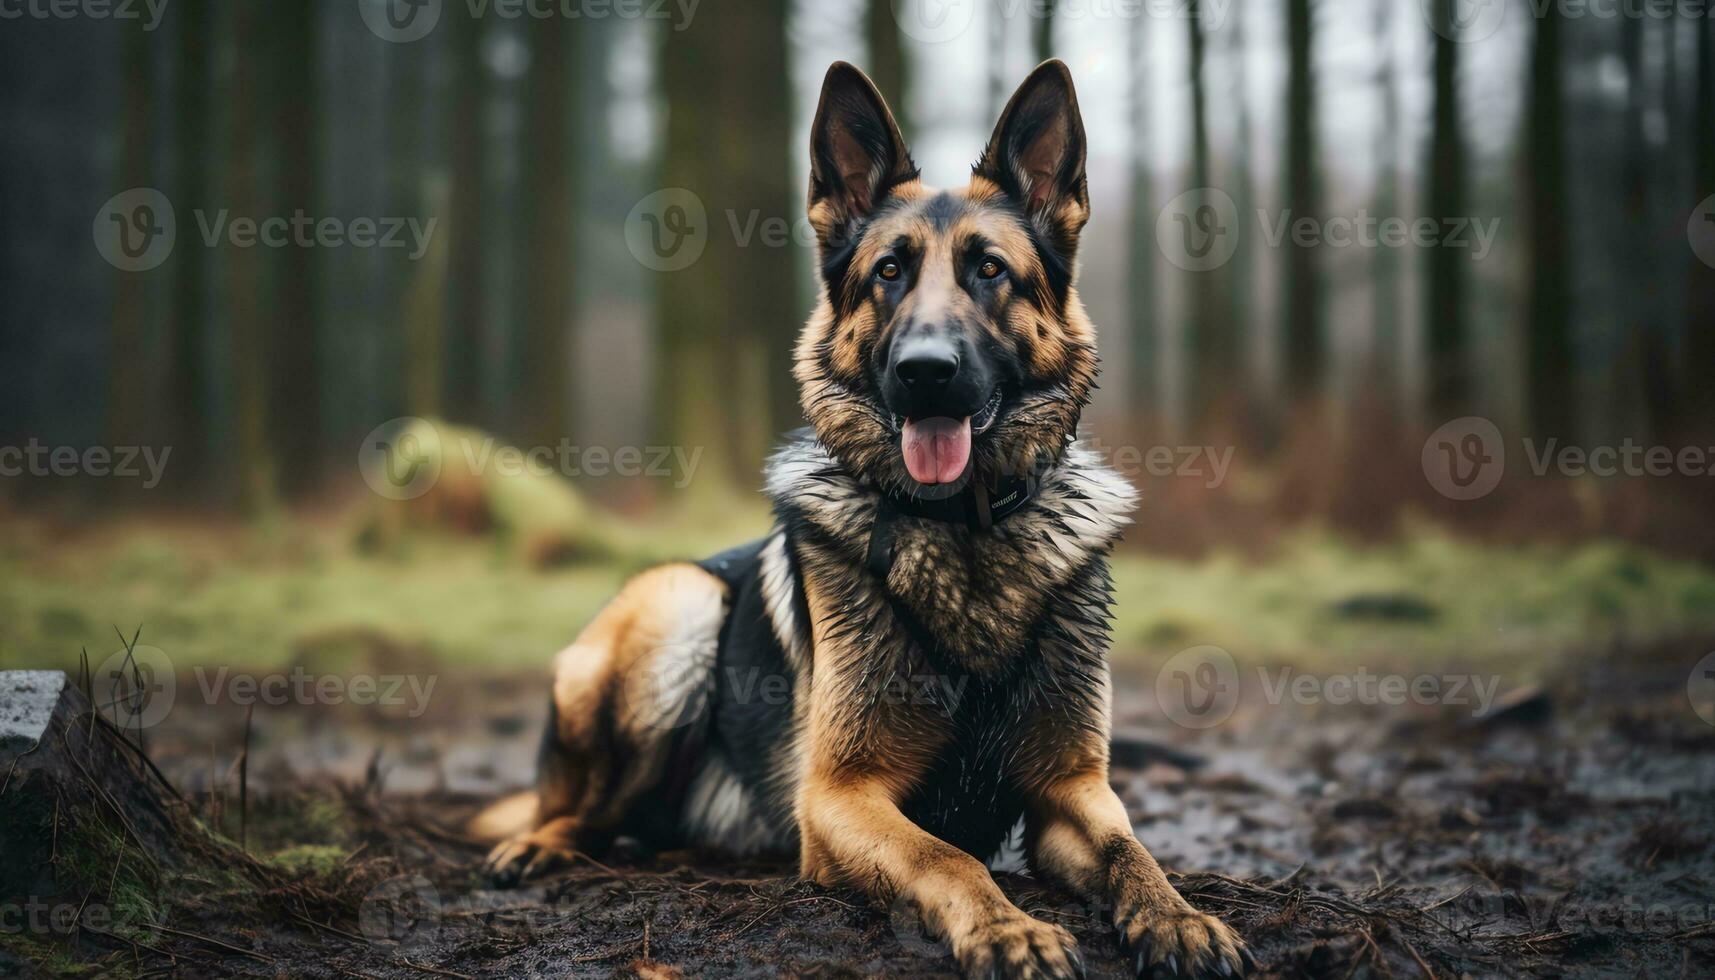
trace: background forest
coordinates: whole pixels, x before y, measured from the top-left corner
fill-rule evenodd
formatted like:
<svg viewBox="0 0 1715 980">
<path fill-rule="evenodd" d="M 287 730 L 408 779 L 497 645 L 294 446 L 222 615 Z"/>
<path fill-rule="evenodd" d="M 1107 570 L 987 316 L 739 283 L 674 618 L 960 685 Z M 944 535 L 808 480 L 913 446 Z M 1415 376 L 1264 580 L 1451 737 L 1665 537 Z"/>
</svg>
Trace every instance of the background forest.
<svg viewBox="0 0 1715 980">
<path fill-rule="evenodd" d="M 1625 562 L 1715 558 L 1705 447 L 1715 440 L 1715 349 L 1715 26 L 1704 3 L 1342 2 L 1303 0 L 968 0 L 526 3 L 515 0 L 173 0 L 157 6 L 20 5 L 0 26 L 4 291 L 0 357 L 0 503 L 8 515 L 7 647 L 59 658 L 169 607 L 212 628 L 260 632 L 278 657 L 309 627 L 399 617 L 336 608 L 412 576 L 440 575 L 464 602 L 410 631 L 423 643 L 488 656 L 488 619 L 461 615 L 490 582 L 500 603 L 575 580 L 569 610 L 528 633 L 518 659 L 539 658 L 625 570 L 760 529 L 759 465 L 780 434 L 801 423 L 787 358 L 815 291 L 803 206 L 808 122 L 825 65 L 842 57 L 868 68 L 894 106 L 930 183 L 959 184 L 1012 86 L 1045 56 L 1072 66 L 1089 132 L 1093 218 L 1082 246 L 1082 295 L 1102 335 L 1103 377 L 1085 432 L 1145 493 L 1130 553 L 1176 583 L 1214 575 L 1204 596 L 1139 624 L 1127 638 L 1200 636 L 1205 619 L 1255 622 L 1222 582 L 1325 553 L 1445 542 L 1479 570 L 1538 554 L 1531 577 L 1563 575 L 1590 546 L 1624 550 Z M 1577 592 L 1578 614 L 1540 613 L 1568 630 L 1666 627 L 1657 613 L 1610 613 Z M 373 477 L 407 472 L 434 454 L 428 487 L 397 494 Z M 297 575 L 330 593 L 281 605 L 281 579 Z M 1426 588 L 1408 556 L 1380 553 L 1403 587 Z M 507 447 L 537 448 L 542 465 L 508 466 Z M 1601 588 L 1628 586 L 1598 560 Z"/>
</svg>

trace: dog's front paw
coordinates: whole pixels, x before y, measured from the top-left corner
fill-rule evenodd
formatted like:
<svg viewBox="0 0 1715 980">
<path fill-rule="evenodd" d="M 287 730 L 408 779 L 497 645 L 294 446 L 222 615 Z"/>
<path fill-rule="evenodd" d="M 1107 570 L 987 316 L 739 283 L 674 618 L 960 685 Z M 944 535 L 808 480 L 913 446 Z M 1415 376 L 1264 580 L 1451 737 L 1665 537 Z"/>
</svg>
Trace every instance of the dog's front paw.
<svg viewBox="0 0 1715 980">
<path fill-rule="evenodd" d="M 482 867 L 482 876 L 496 887 L 507 888 L 516 886 L 538 876 L 570 863 L 577 853 L 570 840 L 562 835 L 535 831 L 518 835 L 503 841 L 492 849 Z"/>
<path fill-rule="evenodd" d="M 1243 976 L 1255 963 L 1244 943 L 1232 929 L 1219 919 L 1186 906 L 1164 912 L 1145 906 L 1118 918 L 1116 924 L 1122 946 L 1130 957 L 1139 977 L 1205 980 Z"/>
<path fill-rule="evenodd" d="M 1066 929 L 1042 922 L 1016 910 L 1001 914 L 953 939 L 953 951 L 964 975 L 975 980 L 994 978 L 1049 978 L 1067 980 L 1084 977 L 1084 964 L 1075 939 Z"/>
</svg>

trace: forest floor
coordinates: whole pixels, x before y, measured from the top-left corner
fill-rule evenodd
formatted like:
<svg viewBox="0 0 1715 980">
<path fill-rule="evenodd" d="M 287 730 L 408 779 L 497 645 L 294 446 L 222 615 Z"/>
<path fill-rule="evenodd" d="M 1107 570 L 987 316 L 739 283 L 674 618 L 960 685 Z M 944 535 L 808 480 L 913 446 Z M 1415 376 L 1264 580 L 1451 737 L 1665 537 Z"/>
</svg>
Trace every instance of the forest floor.
<svg viewBox="0 0 1715 980">
<path fill-rule="evenodd" d="M 1715 730 L 1688 703 L 1688 673 L 1715 645 L 1715 573 L 1620 545 L 1502 550 L 1431 535 L 1366 549 L 1310 534 L 1284 542 L 1272 559 L 1172 561 L 1125 554 L 1117 563 L 1116 722 L 1125 735 L 1111 775 L 1139 834 L 1197 906 L 1229 919 L 1251 943 L 1265 975 L 1325 977 L 1704 976 L 1715 946 Z M 910 913 L 796 881 L 790 862 L 734 862 L 699 854 L 610 852 L 519 890 L 492 891 L 475 874 L 484 850 L 457 831 L 480 803 L 528 783 L 544 710 L 542 677 L 549 654 L 627 570 L 676 548 L 713 551 L 717 535 L 705 527 L 619 560 L 545 571 L 524 569 L 484 543 L 423 541 L 408 556 L 355 553 L 332 531 L 237 539 L 194 530 L 131 527 L 72 540 L 38 524 L 0 527 L 0 668 L 66 666 L 104 658 L 120 625 L 167 654 L 178 700 L 144 735 L 144 747 L 210 830 L 244 845 L 256 873 L 185 875 L 135 903 L 108 934 L 0 934 L 0 976 L 41 966 L 54 973 L 267 977 L 952 975 L 951 957 L 922 935 Z M 1033 880 L 1012 852 L 996 859 L 1002 886 L 1022 908 L 1074 931 L 1096 976 L 1123 975 L 1104 910 Z M 294 672 L 403 682 L 391 703 L 247 703 L 233 677 L 293 677 Z M 1229 650 L 1236 695 L 1207 719 L 1171 696 L 1185 650 Z M 1384 675 L 1438 686 L 1432 703 L 1389 703 L 1361 684 Z"/>
<path fill-rule="evenodd" d="M 1132 743 L 1111 774 L 1138 832 L 1197 906 L 1228 918 L 1252 944 L 1263 975 L 1288 977 L 1703 976 L 1715 948 L 1715 732 L 1686 703 L 1683 643 L 1616 651 L 1562 667 L 1478 720 L 1465 710 L 1274 705 L 1248 684 L 1232 717 L 1201 733 L 1166 724 L 1128 680 L 1119 693 Z M 489 890 L 475 873 L 483 850 L 459 837 L 456 827 L 488 793 L 448 786 L 453 781 L 515 783 L 534 740 L 540 684 L 526 678 L 467 683 L 431 716 L 460 747 L 456 758 L 429 752 L 407 730 L 367 731 L 357 711 L 330 708 L 254 731 L 245 841 L 275 884 L 235 888 L 204 881 L 172 886 L 121 935 L 85 935 L 50 963 L 57 971 L 273 977 L 952 976 L 952 959 L 922 934 L 908 909 L 874 907 L 858 895 L 798 882 L 788 862 L 735 862 L 691 853 L 602 855 L 519 890 Z M 226 716 L 152 735 L 151 752 L 211 825 L 238 837 L 238 802 L 229 772 L 197 746 L 243 738 L 241 717 Z M 1002 854 L 1001 885 L 1020 907 L 1074 931 L 1097 978 L 1125 975 L 1103 909 L 1036 882 Z M 358 779 L 331 775 L 339 742 L 399 746 L 368 758 Z M 405 786 L 419 769 L 439 771 L 438 786 Z"/>
</svg>

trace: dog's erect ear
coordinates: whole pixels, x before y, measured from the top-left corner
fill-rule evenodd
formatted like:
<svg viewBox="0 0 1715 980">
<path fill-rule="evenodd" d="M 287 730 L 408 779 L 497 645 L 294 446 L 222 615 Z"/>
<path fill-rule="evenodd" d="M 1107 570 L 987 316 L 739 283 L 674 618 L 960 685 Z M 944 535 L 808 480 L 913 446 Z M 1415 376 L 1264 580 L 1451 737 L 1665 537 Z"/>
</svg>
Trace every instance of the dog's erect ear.
<svg viewBox="0 0 1715 980">
<path fill-rule="evenodd" d="M 899 184 L 919 177 L 899 129 L 881 94 L 865 74 L 847 62 L 836 62 L 828 69 L 811 132 L 811 180 L 808 215 L 822 245 L 845 240 L 844 232 L 868 214 Z"/>
<path fill-rule="evenodd" d="M 1071 75 L 1064 63 L 1054 58 L 1037 67 L 1009 100 L 973 173 L 994 183 L 1021 205 L 1029 217 L 1071 247 L 1089 215 L 1085 168 L 1086 139 Z"/>
</svg>

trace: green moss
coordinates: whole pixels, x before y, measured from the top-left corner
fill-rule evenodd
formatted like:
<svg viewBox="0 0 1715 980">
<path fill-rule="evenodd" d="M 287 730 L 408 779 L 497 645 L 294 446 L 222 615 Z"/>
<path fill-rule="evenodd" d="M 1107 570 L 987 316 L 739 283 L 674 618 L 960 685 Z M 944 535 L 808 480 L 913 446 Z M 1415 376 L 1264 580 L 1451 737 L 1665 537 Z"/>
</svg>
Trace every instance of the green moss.
<svg viewBox="0 0 1715 980">
<path fill-rule="evenodd" d="M 153 934 L 152 929 L 166 920 L 167 903 L 160 870 L 132 846 L 130 841 L 101 818 L 86 815 L 80 819 L 63 822 L 58 857 L 62 891 L 67 891 L 67 884 L 75 884 L 76 890 L 104 897 L 111 924 L 108 930 L 122 936 L 146 940 Z"/>
<path fill-rule="evenodd" d="M 131 966 L 118 955 L 109 956 L 103 961 L 78 961 L 67 947 L 27 931 L 0 932 L 0 949 L 14 957 L 31 965 L 37 975 L 55 977 L 81 977 L 128 978 L 134 976 Z"/>
<path fill-rule="evenodd" d="M 342 847 L 320 844 L 302 844 L 280 850 L 267 857 L 268 862 L 289 873 L 321 876 L 331 874 L 341 866 L 349 852 Z"/>
</svg>

